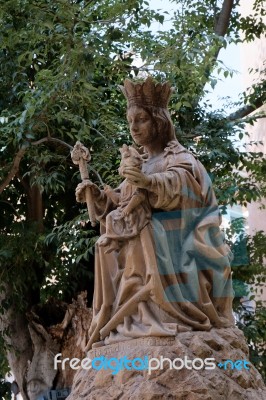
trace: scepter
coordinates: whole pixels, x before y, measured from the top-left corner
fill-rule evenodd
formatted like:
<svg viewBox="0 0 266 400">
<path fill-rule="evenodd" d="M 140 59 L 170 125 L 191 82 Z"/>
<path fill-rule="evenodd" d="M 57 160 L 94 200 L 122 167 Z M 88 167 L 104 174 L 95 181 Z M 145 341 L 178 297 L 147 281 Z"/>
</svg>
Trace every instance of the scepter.
<svg viewBox="0 0 266 400">
<path fill-rule="evenodd" d="M 87 164 L 91 159 L 91 156 L 89 151 L 81 142 L 77 141 L 72 151 L 71 152 L 71 157 L 74 164 L 79 165 L 79 168 L 82 182 L 83 181 L 89 179 L 89 176 Z M 89 218 L 92 226 L 93 228 L 96 224 L 96 219 L 94 205 L 91 190 L 88 186 L 85 189 L 85 197 L 87 205 L 88 212 Z"/>
</svg>

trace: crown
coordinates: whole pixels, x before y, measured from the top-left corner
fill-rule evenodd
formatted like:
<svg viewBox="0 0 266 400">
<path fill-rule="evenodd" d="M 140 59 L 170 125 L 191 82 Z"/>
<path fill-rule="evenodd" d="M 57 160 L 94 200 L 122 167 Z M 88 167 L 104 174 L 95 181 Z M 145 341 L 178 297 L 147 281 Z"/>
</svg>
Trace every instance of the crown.
<svg viewBox="0 0 266 400">
<path fill-rule="evenodd" d="M 123 85 L 125 86 L 119 85 L 119 87 L 123 93 L 127 100 L 128 106 L 129 107 L 134 105 L 139 106 L 150 106 L 163 108 L 167 108 L 169 101 L 171 95 L 174 90 L 171 86 L 169 82 L 159 83 L 154 82 L 150 75 L 145 81 L 141 83 L 132 81 L 126 78 Z"/>
</svg>

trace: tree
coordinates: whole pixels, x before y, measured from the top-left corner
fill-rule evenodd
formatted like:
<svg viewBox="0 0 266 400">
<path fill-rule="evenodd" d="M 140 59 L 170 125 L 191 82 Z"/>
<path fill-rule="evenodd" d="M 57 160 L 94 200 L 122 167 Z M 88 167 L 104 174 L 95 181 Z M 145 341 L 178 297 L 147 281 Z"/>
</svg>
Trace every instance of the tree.
<svg viewBox="0 0 266 400">
<path fill-rule="evenodd" d="M 233 114 L 215 110 L 204 102 L 207 82 L 215 85 L 214 71 L 226 76 L 230 73 L 219 60 L 219 51 L 229 43 L 253 39 L 262 35 L 265 27 L 259 16 L 265 13 L 262 0 L 254 1 L 254 17 L 242 18 L 238 11 L 238 1 L 228 0 L 221 1 L 209 0 L 205 2 L 190 0 L 173 1 L 176 6 L 172 29 L 154 34 L 150 29 L 152 21 L 163 22 L 165 14 L 149 9 L 149 2 L 142 0 L 105 1 L 83 0 L 9 0 L 1 2 L 0 21 L 1 50 L 0 54 L 1 76 L 0 124 L 1 128 L 0 148 L 1 238 L 0 262 L 1 322 L 2 337 L 1 371 L 7 371 L 7 360 L 13 371 L 24 399 L 35 398 L 40 391 L 65 384 L 70 379 L 55 373 L 43 380 L 36 358 L 36 352 L 51 349 L 55 352 L 64 346 L 69 349 L 77 339 L 77 332 L 86 339 L 86 332 L 75 330 L 71 324 L 71 314 L 80 315 L 80 321 L 88 323 L 90 316 L 83 296 L 70 308 L 71 299 L 83 290 L 88 290 L 88 305 L 92 299 L 93 245 L 99 232 L 86 223 L 86 212 L 75 203 L 74 190 L 79 180 L 77 168 L 71 162 L 69 151 L 78 139 L 90 147 L 93 161 L 90 171 L 93 180 L 102 185 L 104 181 L 114 187 L 117 183 L 118 147 L 129 140 L 124 117 L 125 102 L 116 89 L 126 76 L 133 77 L 146 72 L 153 74 L 158 80 L 169 79 L 178 90 L 172 100 L 171 109 L 179 139 L 199 156 L 212 176 L 221 206 L 238 203 L 244 204 L 254 199 L 262 198 L 265 192 L 264 172 L 265 164 L 258 153 L 240 152 L 237 146 L 238 139 L 244 135 L 244 123 L 252 122 L 260 116 L 250 116 L 265 100 L 265 81 L 261 80 L 247 93 L 243 93 L 239 110 Z M 136 55 L 140 55 L 144 65 L 138 68 L 134 62 Z M 250 175 L 240 174 L 240 170 L 248 171 Z M 35 381 L 42 381 L 38 388 Z"/>
</svg>

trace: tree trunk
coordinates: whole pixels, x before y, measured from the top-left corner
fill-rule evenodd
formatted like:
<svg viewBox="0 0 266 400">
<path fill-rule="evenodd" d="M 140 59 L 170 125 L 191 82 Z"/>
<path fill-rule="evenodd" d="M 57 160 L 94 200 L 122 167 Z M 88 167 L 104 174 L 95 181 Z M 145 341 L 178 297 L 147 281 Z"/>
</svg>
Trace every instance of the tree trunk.
<svg viewBox="0 0 266 400">
<path fill-rule="evenodd" d="M 8 300 L 11 304 L 8 309 L 3 308 L 3 314 L 0 319 L 0 327 L 7 349 L 6 353 L 9 365 L 13 373 L 21 394 L 24 400 L 35 400 L 42 394 L 49 390 L 58 388 L 71 387 L 75 370 L 58 368 L 58 370 L 54 369 L 54 356 L 58 353 L 62 353 L 62 357 L 72 358 L 76 357 L 83 358 L 85 347 L 87 343 L 87 334 L 91 319 L 91 313 L 86 304 L 86 292 L 79 296 L 77 301 L 67 307 L 67 304 L 50 300 L 46 304 L 40 305 L 40 290 L 30 286 L 25 287 L 21 301 L 21 309 L 12 304 L 12 285 L 2 284 L 0 290 L 0 308 Z M 24 178 L 23 184 L 27 197 L 27 220 L 36 224 L 36 239 L 43 230 L 43 212 L 42 193 L 37 185 L 30 186 Z M 39 288 L 43 283 L 43 269 L 36 261 L 34 266 Z M 25 264 L 25 274 L 28 268 Z M 49 321 L 45 316 L 49 316 Z"/>
<path fill-rule="evenodd" d="M 87 293 L 83 292 L 76 301 L 69 305 L 51 300 L 49 305 L 38 306 L 38 313 L 42 315 L 47 312 L 47 306 L 49 307 L 49 315 L 58 314 L 58 308 L 64 317 L 60 324 L 49 326 L 44 326 L 41 316 L 32 311 L 26 315 L 22 315 L 11 307 L 0 320 L 0 331 L 8 333 L 3 335 L 8 348 L 7 355 L 8 361 L 21 394 L 24 400 L 35 400 L 40 396 L 50 390 L 55 389 L 71 388 L 74 376 L 76 370 L 71 369 L 67 363 L 65 370 L 60 363 L 58 369 L 54 369 L 54 355 L 61 353 L 60 359 L 69 358 L 77 358 L 81 359 L 85 357 L 85 348 L 88 341 L 88 332 L 92 315 L 92 310 L 87 308 L 86 301 Z M 4 299 L 4 295 L 0 299 L 0 304 Z M 5 291 L 7 296 L 8 290 Z"/>
<path fill-rule="evenodd" d="M 31 341 L 26 318 L 12 306 L 0 319 L 0 330 L 3 334 L 3 337 L 8 348 L 7 355 L 8 362 L 23 397 L 23 399 L 28 400 L 26 388 L 26 377 L 28 365 L 28 360 L 31 360 L 33 354 Z M 5 289 L 5 293 L 2 292 L 0 298 L 0 306 L 2 301 L 10 297 L 10 289 L 6 285 Z"/>
</svg>

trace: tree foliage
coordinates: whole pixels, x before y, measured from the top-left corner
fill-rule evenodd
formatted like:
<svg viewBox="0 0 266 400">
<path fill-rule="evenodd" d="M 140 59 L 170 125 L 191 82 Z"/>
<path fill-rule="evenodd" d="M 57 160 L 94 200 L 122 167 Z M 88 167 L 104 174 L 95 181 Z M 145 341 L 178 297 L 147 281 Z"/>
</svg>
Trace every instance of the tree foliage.
<svg viewBox="0 0 266 400">
<path fill-rule="evenodd" d="M 18 314 L 24 316 L 35 305 L 53 296 L 69 303 L 80 290 L 87 289 L 92 299 L 93 245 L 99 232 L 84 222 L 86 218 L 84 211 L 76 204 L 74 192 L 80 176 L 70 157 L 70 150 L 78 139 L 90 148 L 93 162 L 90 168 L 90 177 L 101 186 L 103 182 L 115 187 L 119 182 L 117 175 L 119 146 L 130 141 L 125 122 L 125 102 L 116 88 L 125 78 L 150 73 L 160 80 L 168 79 L 176 89 L 170 107 L 179 140 L 199 157 L 212 177 L 219 203 L 223 206 L 238 204 L 244 205 L 265 195 L 265 161 L 260 153 L 248 151 L 239 145 L 245 135 L 246 123 L 253 123 L 258 116 L 249 115 L 265 102 L 265 81 L 261 78 L 251 91 L 242 94 L 239 110 L 231 115 L 225 110 L 217 110 L 206 101 L 207 85 L 216 86 L 215 72 L 226 78 L 231 72 L 219 59 L 219 51 L 233 42 L 250 41 L 260 37 L 265 31 L 262 17 L 265 13 L 262 0 L 254 1 L 254 16 L 243 17 L 239 14 L 238 1 L 204 1 L 188 0 L 172 1 L 175 11 L 173 15 L 150 9 L 148 0 L 107 0 L 78 0 L 1 0 L 0 19 L 0 86 L 1 90 L 0 109 L 0 185 L 2 217 L 0 223 L 0 290 L 10 295 L 1 304 L 2 315 L 14 304 Z M 172 18 L 172 28 L 153 32 L 152 26 Z M 247 283 L 253 270 L 247 266 Z M 137 63 L 136 56 L 141 57 L 142 67 Z"/>
</svg>

